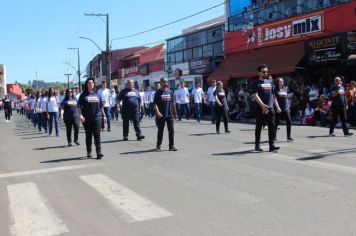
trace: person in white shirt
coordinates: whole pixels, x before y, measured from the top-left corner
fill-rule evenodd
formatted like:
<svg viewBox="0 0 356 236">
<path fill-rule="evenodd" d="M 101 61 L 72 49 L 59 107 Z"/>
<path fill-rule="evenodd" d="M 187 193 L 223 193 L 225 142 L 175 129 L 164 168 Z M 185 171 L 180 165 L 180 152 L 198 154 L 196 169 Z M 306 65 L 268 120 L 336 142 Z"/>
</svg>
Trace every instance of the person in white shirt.
<svg viewBox="0 0 356 236">
<path fill-rule="evenodd" d="M 180 114 L 180 105 L 181 103 L 179 97 L 179 93 L 181 86 L 182 85 L 178 84 L 177 83 L 176 88 L 174 92 L 174 98 L 176 105 L 176 110 L 177 114 Z"/>
<path fill-rule="evenodd" d="M 150 113 L 150 117 L 153 117 L 155 114 L 153 104 L 154 98 L 156 91 L 160 89 L 160 85 L 158 82 L 156 85 L 156 90 L 152 90 L 149 96 L 149 103 Z"/>
<path fill-rule="evenodd" d="M 105 86 L 107 86 L 106 81 L 102 81 L 101 86 L 101 87 L 98 91 L 98 93 L 102 99 L 104 111 L 107 119 L 106 118 L 107 124 L 107 131 L 110 132 L 111 130 L 110 122 L 111 120 L 111 111 L 110 113 L 111 105 L 111 94 L 110 90 Z M 105 122 L 102 122 L 101 125 L 102 131 L 104 131 L 105 126 Z"/>
<path fill-rule="evenodd" d="M 40 91 L 38 91 L 36 92 L 36 96 L 35 100 L 36 98 L 35 108 L 34 112 L 36 117 L 36 126 L 37 126 L 39 131 L 41 132 L 42 128 L 42 113 L 40 99 L 41 101 L 41 95 L 42 95 Z"/>
<path fill-rule="evenodd" d="M 201 119 L 202 105 L 204 98 L 204 93 L 201 87 L 200 86 L 200 82 L 196 82 L 195 84 L 195 88 L 192 91 L 192 96 L 194 103 L 195 110 L 197 122 L 200 122 Z"/>
<path fill-rule="evenodd" d="M 118 110 L 117 101 L 116 103 L 118 92 L 115 91 L 118 90 L 117 86 L 114 86 L 114 89 L 111 90 L 111 117 L 113 121 L 116 117 L 116 121 L 118 121 Z"/>
<path fill-rule="evenodd" d="M 189 98 L 190 94 L 189 93 L 188 88 L 185 87 L 185 82 L 183 81 L 180 82 L 181 87 L 178 92 L 178 98 L 180 102 L 179 116 L 178 119 L 180 122 L 183 112 L 185 115 L 187 120 L 189 120 L 190 114 Z"/>
<path fill-rule="evenodd" d="M 142 122 L 142 119 L 145 113 L 145 93 L 142 87 L 139 89 L 139 93 L 141 100 L 141 109 L 140 113 L 139 122 Z"/>
<path fill-rule="evenodd" d="M 312 108 L 315 109 L 319 101 L 318 98 L 319 100 L 319 92 L 315 85 L 313 84 L 308 94 L 309 98 L 309 101 Z"/>
<path fill-rule="evenodd" d="M 42 91 L 42 95 L 40 99 L 40 106 L 42 113 L 42 123 L 41 123 L 43 128 L 45 132 L 46 133 L 47 133 L 48 121 L 47 112 L 47 108 L 48 94 L 47 90 L 43 89 Z"/>
<path fill-rule="evenodd" d="M 57 95 L 56 97 L 56 94 L 55 89 L 51 87 L 48 92 L 48 99 L 46 108 L 47 112 L 47 117 L 49 121 L 49 136 L 52 136 L 53 124 L 53 119 L 55 124 L 55 130 L 57 138 L 59 135 L 59 105 L 58 107 L 59 100 Z"/>
<path fill-rule="evenodd" d="M 217 81 L 213 80 L 211 82 L 211 87 L 208 88 L 207 95 L 210 108 L 211 112 L 211 122 L 213 125 L 216 121 L 215 106 L 216 100 L 214 94 L 214 93 L 216 89 L 216 82 Z"/>
</svg>

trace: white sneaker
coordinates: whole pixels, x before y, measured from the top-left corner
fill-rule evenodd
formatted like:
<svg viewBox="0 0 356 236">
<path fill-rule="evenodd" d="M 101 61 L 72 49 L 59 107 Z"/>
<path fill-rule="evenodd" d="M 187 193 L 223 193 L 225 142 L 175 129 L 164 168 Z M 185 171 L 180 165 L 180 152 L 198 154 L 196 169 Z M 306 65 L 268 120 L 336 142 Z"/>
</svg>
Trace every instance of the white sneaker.
<svg viewBox="0 0 356 236">
<path fill-rule="evenodd" d="M 12 120 L 8 120 L 9 124 L 11 121 Z"/>
</svg>

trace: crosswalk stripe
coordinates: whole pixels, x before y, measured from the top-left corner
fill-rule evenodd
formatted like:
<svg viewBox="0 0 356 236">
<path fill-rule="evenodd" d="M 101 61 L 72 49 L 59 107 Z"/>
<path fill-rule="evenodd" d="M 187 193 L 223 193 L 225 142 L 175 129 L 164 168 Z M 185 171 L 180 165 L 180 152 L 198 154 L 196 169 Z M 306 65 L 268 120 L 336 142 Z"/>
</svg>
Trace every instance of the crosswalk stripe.
<svg viewBox="0 0 356 236">
<path fill-rule="evenodd" d="M 46 200 L 41 196 L 37 187 L 34 183 L 30 182 L 11 185 L 7 185 L 7 189 L 10 203 L 10 212 L 13 222 L 11 229 L 11 234 L 18 236 L 36 236 L 49 235 L 47 236 L 57 235 L 69 232 L 66 226 L 51 208 L 46 204 Z"/>
<path fill-rule="evenodd" d="M 97 191 L 117 209 L 125 213 L 125 222 L 144 221 L 171 216 L 174 215 L 163 208 L 155 204 L 149 200 L 143 197 L 126 187 L 113 180 L 106 176 L 102 174 L 97 174 L 93 175 L 80 176 L 81 181 L 82 180 Z"/>
<path fill-rule="evenodd" d="M 277 154 L 273 154 L 273 156 L 270 156 L 266 155 L 265 158 L 269 159 L 274 160 L 291 163 L 294 164 L 298 164 L 312 167 L 322 169 L 336 171 L 349 174 L 356 174 L 356 168 L 337 164 L 319 161 L 311 160 L 302 161 L 297 159 L 296 157 L 293 157 L 285 155 Z"/>
</svg>

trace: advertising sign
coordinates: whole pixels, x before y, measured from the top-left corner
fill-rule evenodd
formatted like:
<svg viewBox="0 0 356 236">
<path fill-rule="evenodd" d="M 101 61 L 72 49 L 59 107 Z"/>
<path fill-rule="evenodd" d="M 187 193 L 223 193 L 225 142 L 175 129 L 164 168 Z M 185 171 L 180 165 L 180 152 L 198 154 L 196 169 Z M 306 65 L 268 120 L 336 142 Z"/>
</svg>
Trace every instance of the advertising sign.
<svg viewBox="0 0 356 236">
<path fill-rule="evenodd" d="M 205 59 L 203 60 L 198 60 L 189 62 L 189 74 L 193 75 L 194 74 L 201 74 L 210 73 L 211 71 L 211 64 L 209 60 Z"/>
</svg>

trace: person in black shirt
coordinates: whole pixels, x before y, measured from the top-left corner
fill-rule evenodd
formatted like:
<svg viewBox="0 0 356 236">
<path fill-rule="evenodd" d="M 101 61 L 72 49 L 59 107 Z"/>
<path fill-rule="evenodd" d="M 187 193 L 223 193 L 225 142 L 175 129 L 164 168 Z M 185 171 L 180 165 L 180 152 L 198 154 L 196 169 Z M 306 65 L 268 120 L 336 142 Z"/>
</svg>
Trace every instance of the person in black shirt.
<svg viewBox="0 0 356 236">
<path fill-rule="evenodd" d="M 11 118 L 12 110 L 11 112 L 12 108 L 12 102 L 9 96 L 10 95 L 5 95 L 5 97 L 2 101 L 2 106 L 4 110 L 6 123 L 9 122 L 10 122 Z"/>
<path fill-rule="evenodd" d="M 291 124 L 290 107 L 288 99 L 288 88 L 285 87 L 283 78 L 278 78 L 277 81 L 277 85 L 275 91 L 275 97 L 276 97 L 281 110 L 281 113 L 277 113 L 275 117 L 275 135 L 274 137 L 276 141 L 277 133 L 278 126 L 279 124 L 281 119 L 284 119 L 286 122 L 287 136 L 287 140 L 289 141 L 293 141 L 293 139 L 291 136 Z"/>
<path fill-rule="evenodd" d="M 230 133 L 230 131 L 228 129 L 228 106 L 225 92 L 223 88 L 223 83 L 220 81 L 218 81 L 216 91 L 215 89 L 214 94 L 216 102 L 215 110 L 216 118 L 216 130 L 217 134 L 220 134 L 220 127 L 221 117 L 223 118 L 225 133 Z"/>
<path fill-rule="evenodd" d="M 72 126 L 74 130 L 74 143 L 78 145 L 81 145 L 78 141 L 79 127 L 79 114 L 77 108 L 77 100 L 73 95 L 72 90 L 68 89 L 67 89 L 65 93 L 65 97 L 61 104 L 61 108 L 60 119 L 61 121 L 63 118 L 66 128 L 66 132 L 67 136 L 68 146 L 72 146 L 72 139 L 71 135 L 72 131 Z"/>
<path fill-rule="evenodd" d="M 279 148 L 274 145 L 274 134 L 275 136 L 274 129 L 275 115 L 274 104 L 279 114 L 281 111 L 273 91 L 274 90 L 272 82 L 268 78 L 268 68 L 265 64 L 258 67 L 259 76 L 259 80 L 255 81 L 253 88 L 252 95 L 255 99 L 258 105 L 256 109 L 256 118 L 255 141 L 255 150 L 261 152 L 259 151 L 264 151 L 260 147 L 260 141 L 262 126 L 267 122 L 268 127 L 269 147 L 269 152 L 276 152 Z"/>
<path fill-rule="evenodd" d="M 120 93 L 117 99 L 118 99 L 118 103 L 119 105 L 121 100 L 122 102 L 122 108 L 121 108 L 123 123 L 123 137 L 126 142 L 128 140 L 129 126 L 129 121 L 132 120 L 136 134 L 137 138 L 137 140 L 141 140 L 145 138 L 146 137 L 141 134 L 141 131 L 139 121 L 139 114 L 141 110 L 141 99 L 139 93 L 134 87 L 134 81 L 130 79 L 127 83 L 127 88 L 123 89 Z"/>
<path fill-rule="evenodd" d="M 87 157 L 92 157 L 92 139 L 93 135 L 96 148 L 97 155 L 97 159 L 101 159 L 104 155 L 101 152 L 101 138 L 100 140 L 101 123 L 102 119 L 106 121 L 105 113 L 103 107 L 103 103 L 101 98 L 99 94 L 94 90 L 95 86 L 95 82 L 93 78 L 88 78 L 85 83 L 85 87 L 83 92 L 80 96 L 78 102 L 78 111 L 80 119 L 85 129 L 86 139 Z"/>
<path fill-rule="evenodd" d="M 163 137 L 163 133 L 166 122 L 169 135 L 169 151 L 178 151 L 174 146 L 174 131 L 173 118 L 177 118 L 177 115 L 175 103 L 175 97 L 172 91 L 168 87 L 168 82 L 167 78 L 163 77 L 160 80 L 161 89 L 157 90 L 154 97 L 153 106 L 156 116 L 157 125 L 158 129 L 157 136 L 157 145 L 156 150 L 161 152 L 161 146 Z"/>
<path fill-rule="evenodd" d="M 348 108 L 346 97 L 345 89 L 342 85 L 342 81 L 340 77 L 335 77 L 334 80 L 334 86 L 331 91 L 332 105 L 331 104 L 332 116 L 332 120 L 330 126 L 329 135 L 331 136 L 335 136 L 334 132 L 334 128 L 338 121 L 338 117 L 340 117 L 340 120 L 342 124 L 343 131 L 345 136 L 350 136 L 354 133 L 350 133 L 347 127 L 346 122 L 346 111 Z"/>
</svg>

